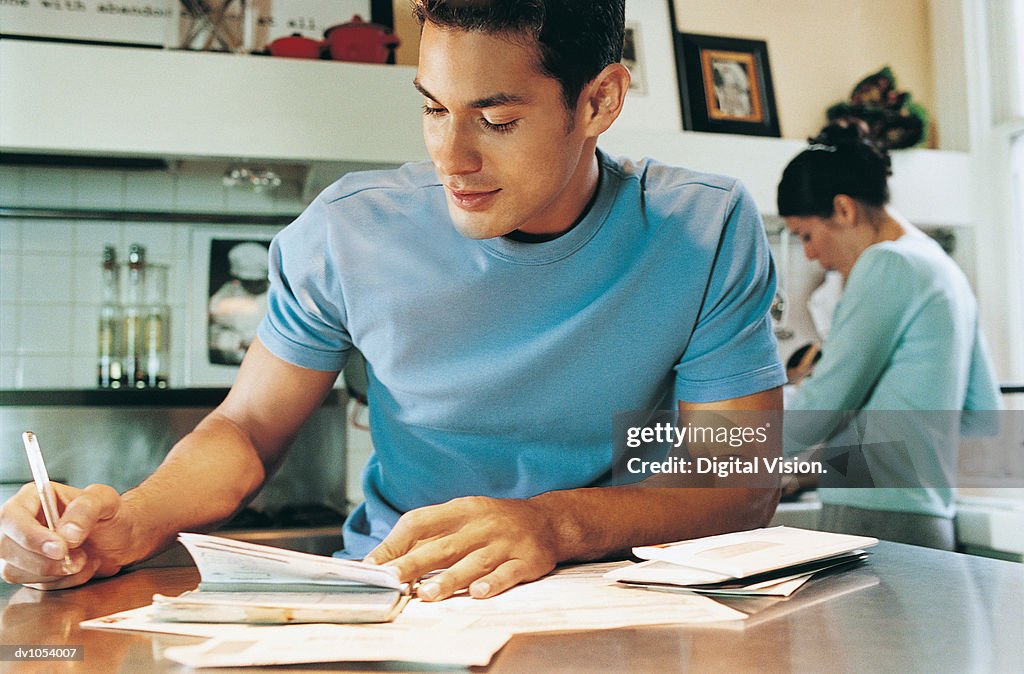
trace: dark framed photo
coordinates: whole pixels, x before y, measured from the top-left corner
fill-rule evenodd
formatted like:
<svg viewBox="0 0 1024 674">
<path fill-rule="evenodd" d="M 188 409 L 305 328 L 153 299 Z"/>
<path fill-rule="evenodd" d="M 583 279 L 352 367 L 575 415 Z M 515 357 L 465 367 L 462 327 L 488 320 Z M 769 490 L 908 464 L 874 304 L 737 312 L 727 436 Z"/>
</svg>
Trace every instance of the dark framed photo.
<svg viewBox="0 0 1024 674">
<path fill-rule="evenodd" d="M 780 128 L 775 102 L 766 42 L 763 41 L 675 32 L 676 60 L 684 128 L 688 130 L 780 137 Z"/>
<path fill-rule="evenodd" d="M 255 336 L 256 330 L 267 309 L 269 243 L 280 227 L 233 227 L 229 230 L 196 228 L 191 231 L 192 263 L 192 288 L 190 300 L 187 377 L 189 386 L 231 386 L 245 352 Z"/>
</svg>

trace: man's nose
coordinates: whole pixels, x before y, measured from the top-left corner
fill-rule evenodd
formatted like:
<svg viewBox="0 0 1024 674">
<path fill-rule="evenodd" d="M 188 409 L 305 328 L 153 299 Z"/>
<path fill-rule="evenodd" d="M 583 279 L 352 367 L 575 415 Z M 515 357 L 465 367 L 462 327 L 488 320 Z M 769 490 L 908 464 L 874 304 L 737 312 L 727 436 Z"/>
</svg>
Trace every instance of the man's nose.
<svg viewBox="0 0 1024 674">
<path fill-rule="evenodd" d="M 443 175 L 464 175 L 480 171 L 482 167 L 481 155 L 474 142 L 472 131 L 466 128 L 462 122 L 449 118 L 442 128 L 437 130 L 437 137 L 433 155 L 433 160 L 439 172 Z"/>
</svg>

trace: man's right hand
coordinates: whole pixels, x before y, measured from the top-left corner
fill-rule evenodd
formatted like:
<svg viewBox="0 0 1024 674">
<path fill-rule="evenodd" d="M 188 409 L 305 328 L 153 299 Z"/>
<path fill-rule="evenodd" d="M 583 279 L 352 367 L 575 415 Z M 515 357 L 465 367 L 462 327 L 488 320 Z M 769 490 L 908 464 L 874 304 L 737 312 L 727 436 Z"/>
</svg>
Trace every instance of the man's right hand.
<svg viewBox="0 0 1024 674">
<path fill-rule="evenodd" d="M 57 499 L 64 507 L 55 533 L 49 530 L 43 518 L 40 499 L 33 483 L 25 485 L 0 508 L 0 575 L 7 583 L 22 584 L 42 590 L 60 589 L 82 584 L 94 577 L 104 577 L 116 574 L 123 565 L 134 561 L 131 550 L 135 533 L 124 499 L 111 487 L 104 485 L 92 485 L 82 490 L 53 482 Z M 64 555 L 69 554 L 71 567 L 65 570 Z"/>
</svg>

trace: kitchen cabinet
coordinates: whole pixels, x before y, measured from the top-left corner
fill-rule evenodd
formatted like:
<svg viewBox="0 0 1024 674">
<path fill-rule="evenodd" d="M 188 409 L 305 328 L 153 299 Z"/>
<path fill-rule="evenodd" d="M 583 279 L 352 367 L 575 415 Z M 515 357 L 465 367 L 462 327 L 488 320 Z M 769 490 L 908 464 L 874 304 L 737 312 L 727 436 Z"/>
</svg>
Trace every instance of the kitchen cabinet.
<svg viewBox="0 0 1024 674">
<path fill-rule="evenodd" d="M 427 158 L 420 131 L 421 99 L 411 84 L 416 68 L 270 58 L 214 53 L 37 42 L 0 39 L 0 99 L 4 100 L 0 123 L 0 152 L 269 160 L 383 166 Z M 609 152 L 636 158 L 649 155 L 665 162 L 737 176 L 745 182 L 765 214 L 775 214 L 775 189 L 784 166 L 805 144 L 797 140 L 648 129 L 641 111 L 631 111 L 628 101 L 622 116 L 601 142 Z M 969 226 L 974 224 L 970 170 L 972 156 L 959 151 L 905 150 L 894 153 L 893 203 L 909 219 L 924 226 Z"/>
</svg>

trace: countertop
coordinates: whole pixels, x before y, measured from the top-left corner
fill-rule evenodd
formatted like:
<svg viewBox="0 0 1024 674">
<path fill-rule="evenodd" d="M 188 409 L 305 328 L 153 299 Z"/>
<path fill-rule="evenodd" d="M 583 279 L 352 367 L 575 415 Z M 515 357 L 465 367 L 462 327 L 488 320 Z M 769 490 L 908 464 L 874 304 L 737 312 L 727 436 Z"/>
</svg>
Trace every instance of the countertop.
<svg viewBox="0 0 1024 674">
<path fill-rule="evenodd" d="M 688 671 L 827 672 L 1024 672 L 1024 565 L 882 541 L 864 566 L 812 582 L 787 600 L 774 600 L 746 621 L 709 626 L 676 625 L 583 632 L 517 636 L 508 643 L 482 672 Z M 66 671 L 184 671 L 158 655 L 163 647 L 196 641 L 185 637 L 79 630 L 78 621 L 147 604 L 153 593 L 175 594 L 195 586 L 198 576 L 194 567 L 140 569 L 75 589 L 49 593 L 0 585 L 2 640 L 4 644 L 82 645 L 86 658 Z M 17 672 L 65 670 L 26 663 L 4 662 L 5 671 Z M 393 664 L 355 666 L 355 670 L 403 670 Z M 308 665 L 300 671 L 338 671 L 343 665 Z"/>
</svg>

